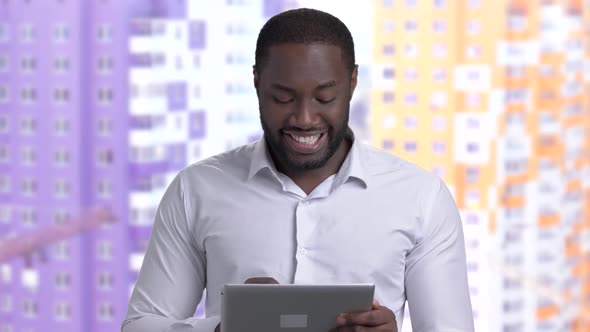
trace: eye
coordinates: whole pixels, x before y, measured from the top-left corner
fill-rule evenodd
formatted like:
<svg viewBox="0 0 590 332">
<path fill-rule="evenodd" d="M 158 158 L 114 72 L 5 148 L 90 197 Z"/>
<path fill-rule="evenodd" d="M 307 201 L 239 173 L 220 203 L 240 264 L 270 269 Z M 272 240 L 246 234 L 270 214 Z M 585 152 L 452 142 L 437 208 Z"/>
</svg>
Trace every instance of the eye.
<svg viewBox="0 0 590 332">
<path fill-rule="evenodd" d="M 280 99 L 274 96 L 272 96 L 272 98 L 275 103 L 282 104 L 287 104 L 293 101 L 294 100 L 293 98 L 287 99 Z"/>
<path fill-rule="evenodd" d="M 327 104 L 332 102 L 337 98 L 335 97 L 327 99 L 317 98 L 316 99 L 317 101 L 322 104 Z"/>
</svg>

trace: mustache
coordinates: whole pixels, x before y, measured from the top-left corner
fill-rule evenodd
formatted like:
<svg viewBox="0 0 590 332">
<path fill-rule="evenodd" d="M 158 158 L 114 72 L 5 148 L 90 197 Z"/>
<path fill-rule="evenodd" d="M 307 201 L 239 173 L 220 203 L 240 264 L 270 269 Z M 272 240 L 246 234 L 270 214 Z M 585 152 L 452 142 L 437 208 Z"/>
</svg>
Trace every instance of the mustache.
<svg viewBox="0 0 590 332">
<path fill-rule="evenodd" d="M 280 129 L 280 131 L 300 132 L 303 133 L 308 132 L 327 131 L 330 129 L 328 128 L 320 128 L 322 127 L 314 128 L 305 128 L 305 129 L 297 127 L 285 127 Z"/>
</svg>

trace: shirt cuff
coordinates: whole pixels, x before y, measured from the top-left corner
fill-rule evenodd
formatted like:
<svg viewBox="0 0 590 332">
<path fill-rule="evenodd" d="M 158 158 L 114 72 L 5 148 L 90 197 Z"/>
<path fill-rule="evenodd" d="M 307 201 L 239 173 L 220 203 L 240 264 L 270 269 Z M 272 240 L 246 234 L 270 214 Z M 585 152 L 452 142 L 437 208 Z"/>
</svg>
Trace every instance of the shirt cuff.
<svg viewBox="0 0 590 332">
<path fill-rule="evenodd" d="M 163 332 L 214 332 L 215 329 L 220 322 L 220 316 L 212 316 L 205 318 L 190 318 L 181 322 L 175 323 Z"/>
</svg>

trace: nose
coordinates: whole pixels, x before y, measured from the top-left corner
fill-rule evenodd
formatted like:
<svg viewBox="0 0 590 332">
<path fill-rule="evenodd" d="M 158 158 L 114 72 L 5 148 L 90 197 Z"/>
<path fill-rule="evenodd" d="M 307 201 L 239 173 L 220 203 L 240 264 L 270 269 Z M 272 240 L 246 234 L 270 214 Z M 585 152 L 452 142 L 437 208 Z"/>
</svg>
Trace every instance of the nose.
<svg viewBox="0 0 590 332">
<path fill-rule="evenodd" d="M 291 125 L 295 126 L 302 129 L 307 129 L 315 127 L 319 122 L 319 117 L 311 102 L 306 100 L 300 100 L 297 104 L 291 117 Z"/>
</svg>

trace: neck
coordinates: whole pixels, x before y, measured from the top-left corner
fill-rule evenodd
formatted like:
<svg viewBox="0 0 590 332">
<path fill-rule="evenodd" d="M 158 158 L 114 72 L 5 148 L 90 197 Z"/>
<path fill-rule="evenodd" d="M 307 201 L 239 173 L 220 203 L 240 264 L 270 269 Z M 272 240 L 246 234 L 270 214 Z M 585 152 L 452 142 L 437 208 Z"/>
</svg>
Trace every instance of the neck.
<svg viewBox="0 0 590 332">
<path fill-rule="evenodd" d="M 324 166 L 316 169 L 306 170 L 296 170 L 290 169 L 274 161 L 277 166 L 277 170 L 283 173 L 293 180 L 308 196 L 317 186 L 329 177 L 338 172 L 347 156 L 352 145 L 352 141 L 350 138 L 346 137 L 332 157 L 328 160 Z M 278 158 L 272 158 L 276 160 Z"/>
</svg>

